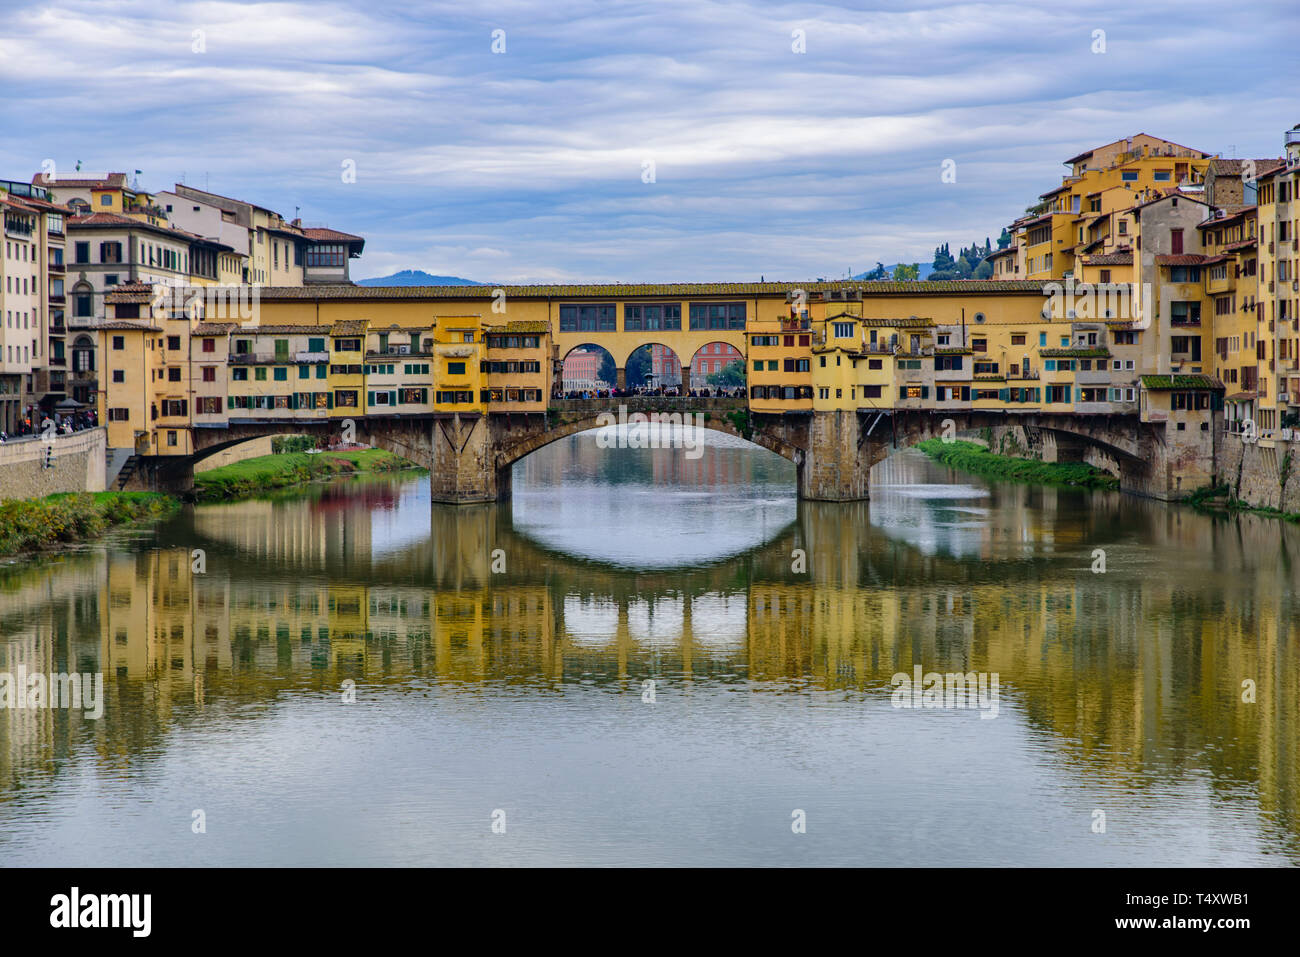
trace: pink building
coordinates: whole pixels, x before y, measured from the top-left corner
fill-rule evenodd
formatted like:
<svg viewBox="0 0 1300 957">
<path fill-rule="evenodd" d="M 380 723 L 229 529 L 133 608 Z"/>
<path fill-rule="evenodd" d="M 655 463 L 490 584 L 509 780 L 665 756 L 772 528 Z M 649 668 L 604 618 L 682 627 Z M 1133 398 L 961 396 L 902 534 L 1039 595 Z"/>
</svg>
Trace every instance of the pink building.
<svg viewBox="0 0 1300 957">
<path fill-rule="evenodd" d="M 691 363 L 691 389 L 709 388 L 708 375 L 722 371 L 728 364 L 743 359 L 739 350 L 727 343 L 714 342 L 707 344 L 696 353 Z"/>
<path fill-rule="evenodd" d="M 611 385 L 600 380 L 599 374 L 603 353 L 579 348 L 569 353 L 564 360 L 562 379 L 562 387 L 565 392 L 578 391 L 597 391 L 611 388 Z"/>
</svg>

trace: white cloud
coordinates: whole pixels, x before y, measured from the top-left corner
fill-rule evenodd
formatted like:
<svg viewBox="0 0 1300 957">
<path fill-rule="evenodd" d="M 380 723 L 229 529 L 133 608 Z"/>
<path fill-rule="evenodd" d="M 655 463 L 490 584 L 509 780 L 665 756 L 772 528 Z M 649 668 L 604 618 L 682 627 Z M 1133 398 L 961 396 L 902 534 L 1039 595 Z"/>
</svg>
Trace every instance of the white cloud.
<svg viewBox="0 0 1300 957">
<path fill-rule="evenodd" d="M 31 4 L 10 11 L 0 43 L 0 77 L 7 89 L 0 175 L 27 178 L 46 157 L 99 169 L 144 170 L 145 183 L 161 189 L 181 178 L 368 236 L 359 276 L 405 267 L 492 280 L 801 278 L 903 259 L 928 259 L 934 244 L 993 236 L 1062 174 L 1061 159 L 1140 129 L 1203 149 L 1275 156 L 1292 116 L 1297 64 L 1289 45 L 1300 19 L 1290 4 L 1265 2 L 1251 18 L 1226 16 L 1221 5 L 1107 0 L 1072 8 L 1001 3 L 891 3 L 888 10 L 861 11 L 846 5 L 701 2 L 508 2 L 485 13 L 458 4 L 147 2 Z M 958 183 L 940 184 L 939 163 L 957 161 Z M 1089 53 L 1094 29 L 1106 29 L 1108 53 Z M 357 161 L 357 183 L 340 182 L 341 160 Z M 506 30 L 507 53 L 491 53 L 491 31 Z M 808 53 L 791 53 L 790 33 L 805 30 Z M 644 159 L 655 160 L 657 183 L 641 182 Z M 204 30 L 205 54 L 191 52 L 195 29 Z"/>
</svg>

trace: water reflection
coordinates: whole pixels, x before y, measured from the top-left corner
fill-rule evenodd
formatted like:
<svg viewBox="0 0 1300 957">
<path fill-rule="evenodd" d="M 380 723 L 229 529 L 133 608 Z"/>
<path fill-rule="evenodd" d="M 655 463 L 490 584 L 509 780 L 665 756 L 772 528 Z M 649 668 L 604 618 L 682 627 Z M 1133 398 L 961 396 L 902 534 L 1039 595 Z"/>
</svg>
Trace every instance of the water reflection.
<svg viewBox="0 0 1300 957">
<path fill-rule="evenodd" d="M 516 507 L 429 508 L 426 480 L 392 479 L 326 486 L 302 497 L 193 508 L 148 536 L 7 569 L 0 575 L 0 671 L 104 671 L 108 706 L 101 722 L 31 708 L 0 710 L 0 848 L 11 862 L 198 863 L 188 840 L 189 807 L 225 805 L 244 835 L 207 851 L 209 862 L 412 862 L 642 862 L 646 841 L 669 863 L 1235 863 L 1300 861 L 1294 553 L 1300 529 L 1249 515 L 1217 520 L 1133 498 L 971 482 L 906 453 L 884 463 L 871 504 L 794 503 L 779 465 L 731 448 L 711 450 L 696 475 L 653 455 L 603 466 L 576 440 L 519 467 Z M 919 663 L 927 670 L 998 672 L 1004 699 L 996 722 L 961 713 L 896 711 L 889 706 L 890 676 Z M 509 798 L 535 829 L 509 853 L 481 850 L 479 818 Z M 788 848 L 788 809 L 813 803 L 835 830 Z M 645 470 L 668 469 L 685 492 L 658 491 L 653 506 L 618 493 L 650 485 Z M 719 481 L 738 492 L 725 520 L 713 520 L 696 495 Z M 389 808 L 359 831 L 345 809 L 359 801 Z M 401 842 L 390 831 L 409 816 L 442 822 Z M 339 710 L 338 691 L 346 678 L 359 683 L 358 711 Z M 154 805 L 180 822 L 165 834 L 139 807 Z M 1091 809 L 1108 809 L 1109 833 L 1091 833 Z M 92 848 L 77 840 L 83 818 L 101 828 Z M 1095 548 L 1105 549 L 1107 573 L 1092 573 Z M 657 703 L 642 702 L 645 680 L 657 681 Z M 206 551 L 206 573 L 193 571 L 194 548 Z M 587 476 L 571 496 L 555 481 Z M 1255 703 L 1242 702 L 1243 681 L 1254 682 Z"/>
</svg>

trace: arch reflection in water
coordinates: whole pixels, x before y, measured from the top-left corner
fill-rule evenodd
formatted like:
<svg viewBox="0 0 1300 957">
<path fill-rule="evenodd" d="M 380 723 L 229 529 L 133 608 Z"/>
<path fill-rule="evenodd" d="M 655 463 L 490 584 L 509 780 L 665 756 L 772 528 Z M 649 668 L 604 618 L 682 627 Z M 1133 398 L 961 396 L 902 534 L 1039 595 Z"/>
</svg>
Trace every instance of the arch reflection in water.
<svg viewBox="0 0 1300 957">
<path fill-rule="evenodd" d="M 618 753 L 653 748 L 669 789 L 751 810 L 782 767 L 810 774 L 845 822 L 819 860 L 915 859 L 900 822 L 923 820 L 935 846 L 963 861 L 1043 859 L 1101 862 L 1300 861 L 1300 739 L 1294 702 L 1300 694 L 1300 654 L 1294 600 L 1300 530 L 1252 515 L 1219 520 L 1130 498 L 973 483 L 987 512 L 980 526 L 923 496 L 845 506 L 803 503 L 773 536 L 728 559 L 680 567 L 630 569 L 557 551 L 516 530 L 509 507 L 430 510 L 412 481 L 392 480 L 381 507 L 369 486 L 339 485 L 331 496 L 230 506 L 219 523 L 207 508 L 192 510 L 144 540 L 5 570 L 0 594 L 0 671 L 23 663 L 106 673 L 104 720 L 72 723 L 48 712 L 4 710 L 0 723 L 0 830 L 13 835 L 49 807 L 72 807 L 90 768 L 119 791 L 183 801 L 188 782 L 162 775 L 168 762 L 206 762 L 249 741 L 278 755 L 354 734 L 366 789 L 386 772 L 364 754 L 421 740 L 436 727 L 437 747 L 418 754 L 471 789 L 472 748 L 507 746 L 512 774 L 539 787 L 553 763 L 583 754 L 591 768 L 620 768 Z M 1004 699 L 996 722 L 889 708 L 890 676 L 918 664 L 927 670 L 998 672 Z M 626 826 L 636 795 L 612 810 L 584 804 L 575 846 Z M 421 513 L 431 527 L 428 539 L 375 546 L 375 529 Z M 374 718 L 359 724 L 334 707 L 343 679 L 356 679 Z M 1102 801 L 1131 823 L 1096 841 L 1086 822 Z M 656 678 L 663 705 L 689 694 L 692 706 L 637 710 L 642 680 Z M 401 764 L 422 800 L 436 801 L 448 785 L 422 776 L 409 757 Z M 922 460 L 897 459 L 919 485 L 942 484 L 949 475 Z M 103 845 L 132 860 L 121 822 L 102 821 Z M 37 840 L 14 837 L 7 846 L 9 860 L 37 860 Z M 246 807 L 249 855 L 271 826 Z M 208 550 L 207 574 L 191 572 L 190 548 Z M 294 794 L 311 794 L 314 777 L 278 782 Z M 1108 573 L 1090 572 L 1092 548 L 1107 549 Z M 1242 704 L 1242 679 L 1257 682 L 1257 705 Z M 961 835 L 977 831 L 996 848 L 967 847 Z M 791 572 L 794 548 L 808 553 L 807 574 Z M 492 574 L 490 553 L 505 551 L 508 573 Z M 670 844 L 680 860 L 698 853 L 686 839 Z M 585 770 L 595 794 L 615 785 Z M 171 859 L 172 845 L 154 839 L 151 853 Z M 533 766 L 526 756 L 539 746 L 547 758 Z M 702 756 L 712 772 L 688 775 Z M 293 850 L 315 860 L 306 839 Z"/>
<path fill-rule="evenodd" d="M 691 459 L 683 448 L 601 448 L 599 433 L 618 434 L 616 426 L 564 438 L 528 456 L 514 467 L 513 527 L 547 547 L 606 564 L 632 568 L 680 567 L 724 559 L 755 547 L 790 525 L 796 516 L 795 465 L 729 434 L 704 430 L 704 455 Z M 674 445 L 681 427 L 662 426 L 667 444 Z"/>
</svg>

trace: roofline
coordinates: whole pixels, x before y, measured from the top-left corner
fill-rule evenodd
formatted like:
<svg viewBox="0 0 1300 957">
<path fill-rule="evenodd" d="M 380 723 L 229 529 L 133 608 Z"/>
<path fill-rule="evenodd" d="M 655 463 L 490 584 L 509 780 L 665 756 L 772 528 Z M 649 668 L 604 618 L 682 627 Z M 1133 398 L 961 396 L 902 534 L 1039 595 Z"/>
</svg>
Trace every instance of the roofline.
<svg viewBox="0 0 1300 957">
<path fill-rule="evenodd" d="M 1052 280 L 990 280 L 794 282 L 734 283 L 550 284 L 525 285 L 371 286 L 324 284 L 298 287 L 274 286 L 258 287 L 261 301 L 360 301 L 492 299 L 500 289 L 510 298 L 531 299 L 574 299 L 615 298 L 638 299 L 708 297 L 715 298 L 788 297 L 795 289 L 810 292 L 852 291 L 875 296 L 912 295 L 952 296 L 979 295 L 1043 295 L 1043 286 Z M 717 289 L 722 284 L 732 288 Z"/>
</svg>

